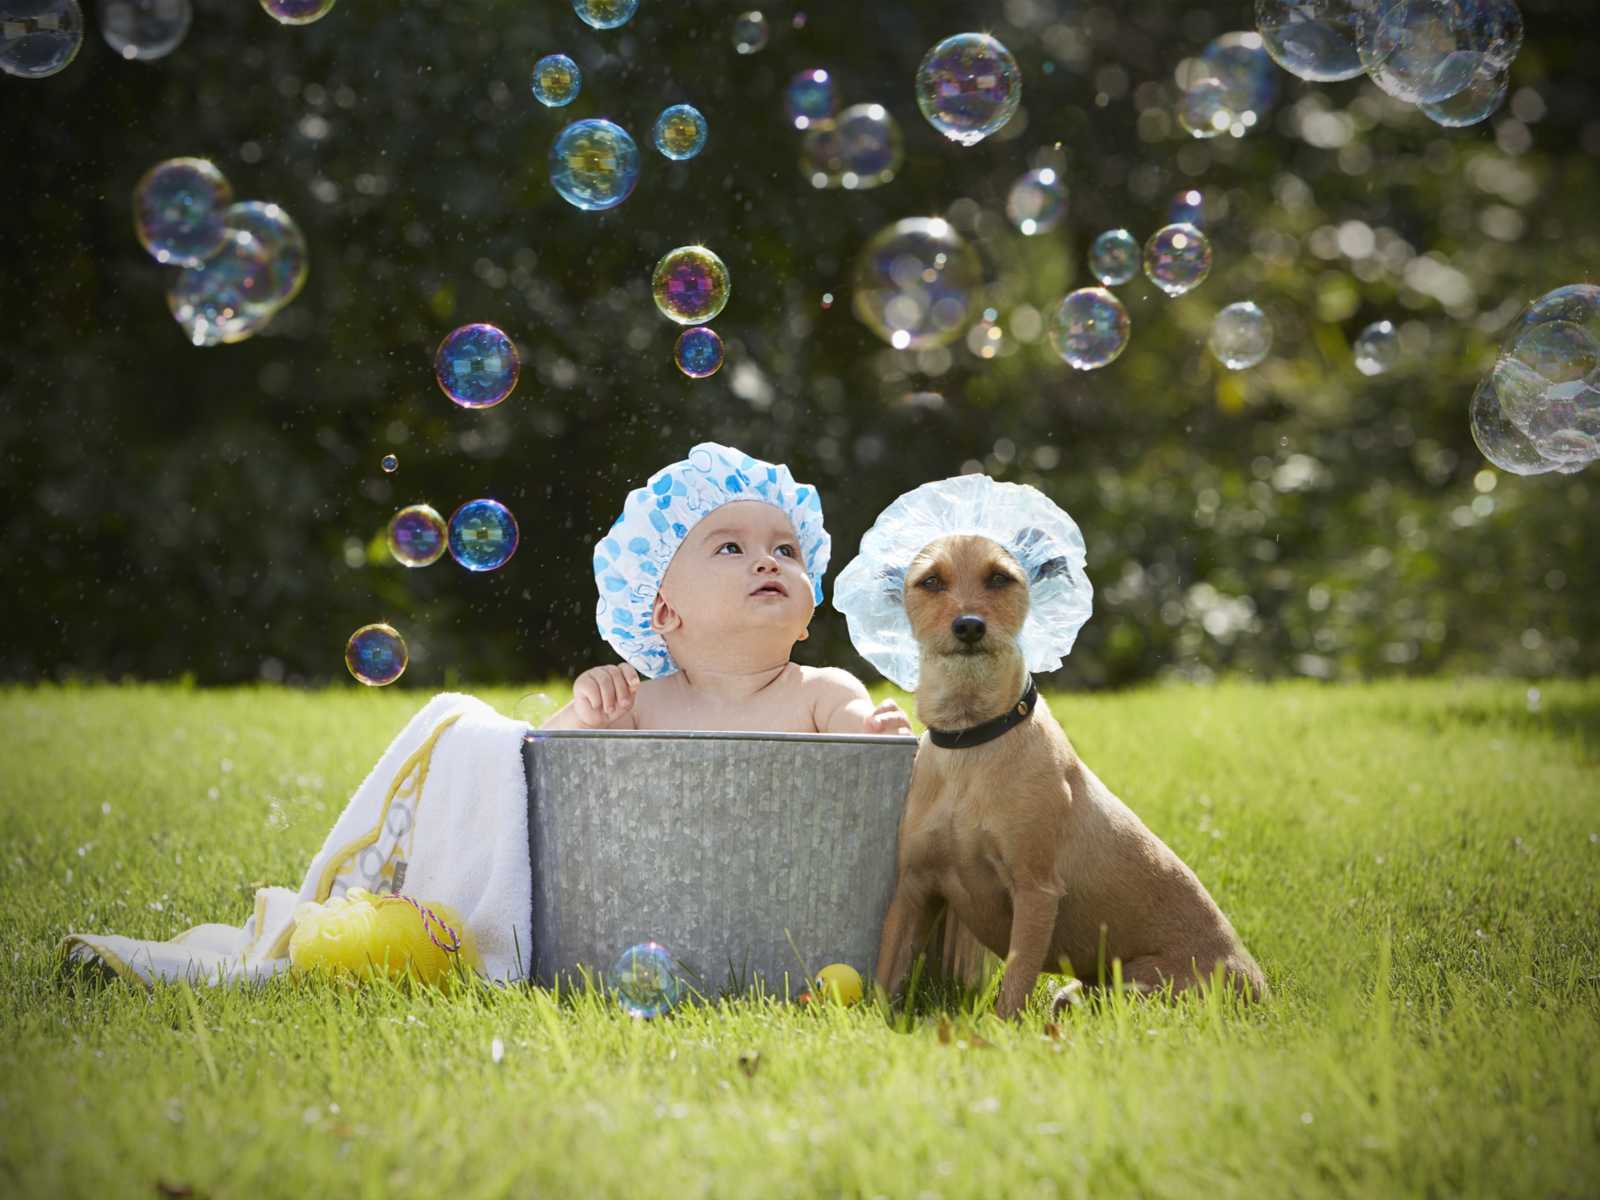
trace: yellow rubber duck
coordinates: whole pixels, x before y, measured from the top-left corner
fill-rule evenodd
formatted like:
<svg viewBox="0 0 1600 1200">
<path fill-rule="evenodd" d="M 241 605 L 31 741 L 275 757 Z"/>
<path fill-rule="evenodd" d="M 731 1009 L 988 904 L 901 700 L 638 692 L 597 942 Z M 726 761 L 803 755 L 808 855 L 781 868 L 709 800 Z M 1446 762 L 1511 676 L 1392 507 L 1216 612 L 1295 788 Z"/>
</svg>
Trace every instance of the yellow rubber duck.
<svg viewBox="0 0 1600 1200">
<path fill-rule="evenodd" d="M 394 895 L 378 895 L 362 888 L 350 888 L 345 896 L 331 898 L 323 904 L 308 900 L 297 907 L 289 948 L 292 969 L 297 975 L 318 972 L 367 978 L 381 972 L 394 979 L 403 979 L 409 970 L 424 983 L 444 983 L 456 976 L 458 963 L 471 970 L 481 970 L 481 959 L 473 936 L 458 913 L 451 906 Z"/>
</svg>

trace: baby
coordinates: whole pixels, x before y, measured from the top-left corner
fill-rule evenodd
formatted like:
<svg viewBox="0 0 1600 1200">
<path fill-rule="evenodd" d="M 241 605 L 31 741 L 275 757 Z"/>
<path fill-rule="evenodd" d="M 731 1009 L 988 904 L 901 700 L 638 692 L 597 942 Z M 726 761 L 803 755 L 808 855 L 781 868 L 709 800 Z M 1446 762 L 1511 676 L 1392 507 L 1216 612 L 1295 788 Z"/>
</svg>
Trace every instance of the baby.
<svg viewBox="0 0 1600 1200">
<path fill-rule="evenodd" d="M 892 700 L 874 707 L 864 685 L 845 669 L 805 667 L 788 661 L 795 643 L 808 637 L 808 624 L 819 602 L 831 544 L 814 487 L 796 483 L 786 466 L 770 464 L 716 443 L 701 443 L 684 460 L 661 469 L 627 497 L 622 514 L 596 548 L 597 626 L 625 663 L 592 668 L 576 678 L 572 701 L 545 721 L 543 729 L 653 729 L 910 734 L 910 721 Z"/>
</svg>

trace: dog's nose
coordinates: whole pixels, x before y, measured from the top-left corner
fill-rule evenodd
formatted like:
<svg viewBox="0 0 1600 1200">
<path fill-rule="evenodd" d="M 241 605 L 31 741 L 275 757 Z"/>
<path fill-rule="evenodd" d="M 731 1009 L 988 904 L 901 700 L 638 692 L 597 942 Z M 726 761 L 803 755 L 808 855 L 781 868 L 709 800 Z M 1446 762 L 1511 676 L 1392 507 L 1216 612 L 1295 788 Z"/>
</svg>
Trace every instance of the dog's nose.
<svg viewBox="0 0 1600 1200">
<path fill-rule="evenodd" d="M 986 624 L 981 618 L 971 615 L 964 615 L 956 618 L 952 623 L 952 632 L 959 641 L 966 644 L 973 644 L 982 639 L 986 631 Z"/>
</svg>

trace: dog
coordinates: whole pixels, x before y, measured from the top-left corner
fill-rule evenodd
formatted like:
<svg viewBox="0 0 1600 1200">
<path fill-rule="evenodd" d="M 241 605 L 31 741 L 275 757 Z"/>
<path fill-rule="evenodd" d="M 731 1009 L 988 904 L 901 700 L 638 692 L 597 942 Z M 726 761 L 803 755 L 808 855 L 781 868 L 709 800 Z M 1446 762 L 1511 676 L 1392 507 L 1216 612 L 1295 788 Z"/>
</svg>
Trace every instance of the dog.
<svg viewBox="0 0 1600 1200">
<path fill-rule="evenodd" d="M 896 884 L 881 932 L 876 981 L 892 997 L 943 910 L 1006 965 L 996 1010 L 1007 1019 L 1023 1010 L 1043 968 L 1065 960 L 1076 977 L 1052 998 L 1053 1015 L 1084 1000 L 1084 989 L 1109 986 L 1118 959 L 1124 988 L 1139 994 L 1183 990 L 1210 979 L 1220 963 L 1222 980 L 1252 1002 L 1269 998 L 1264 975 L 1198 877 L 1079 758 L 1027 672 L 1018 641 L 1028 610 L 1030 575 L 1000 543 L 980 535 L 949 535 L 928 544 L 907 568 L 902 586 L 905 608 L 919 647 L 918 716 L 928 728 L 917 750 L 898 838 Z"/>
</svg>

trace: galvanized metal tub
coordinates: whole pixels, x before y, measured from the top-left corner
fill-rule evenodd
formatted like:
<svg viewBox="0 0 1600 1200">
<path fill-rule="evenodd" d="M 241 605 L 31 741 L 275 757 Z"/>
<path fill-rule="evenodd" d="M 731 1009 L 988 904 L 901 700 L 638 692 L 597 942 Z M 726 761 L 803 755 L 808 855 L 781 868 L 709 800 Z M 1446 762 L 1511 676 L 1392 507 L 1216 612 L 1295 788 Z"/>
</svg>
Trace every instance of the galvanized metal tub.
<svg viewBox="0 0 1600 1200">
<path fill-rule="evenodd" d="M 897 831 L 917 743 L 915 737 L 728 732 L 551 730 L 533 732 L 525 741 L 533 889 L 531 976 L 544 987 L 602 976 L 626 947 L 653 939 L 670 950 L 693 984 L 708 997 L 761 984 L 770 994 L 796 996 L 812 973 L 831 962 L 847 962 L 870 979 L 882 922 L 893 890 Z"/>
</svg>

